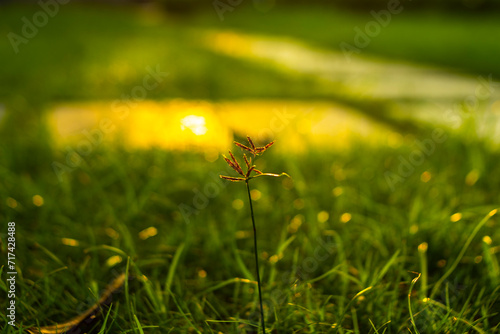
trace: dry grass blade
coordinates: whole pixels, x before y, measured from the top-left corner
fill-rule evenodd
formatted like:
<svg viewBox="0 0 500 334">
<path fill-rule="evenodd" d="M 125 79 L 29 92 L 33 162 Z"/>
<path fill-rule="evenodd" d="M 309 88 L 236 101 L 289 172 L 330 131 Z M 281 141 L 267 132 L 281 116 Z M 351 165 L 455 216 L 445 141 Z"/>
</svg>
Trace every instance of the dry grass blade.
<svg viewBox="0 0 500 334">
<path fill-rule="evenodd" d="M 121 274 L 107 287 L 105 292 L 101 296 L 96 304 L 95 304 L 84 313 L 64 323 L 58 324 L 52 326 L 40 327 L 41 328 L 34 327 L 27 329 L 27 332 L 31 334 L 60 334 L 81 333 L 83 328 L 96 321 L 99 315 L 102 311 L 102 307 L 110 304 L 113 294 L 120 290 L 124 283 L 126 278 L 126 274 Z"/>
</svg>

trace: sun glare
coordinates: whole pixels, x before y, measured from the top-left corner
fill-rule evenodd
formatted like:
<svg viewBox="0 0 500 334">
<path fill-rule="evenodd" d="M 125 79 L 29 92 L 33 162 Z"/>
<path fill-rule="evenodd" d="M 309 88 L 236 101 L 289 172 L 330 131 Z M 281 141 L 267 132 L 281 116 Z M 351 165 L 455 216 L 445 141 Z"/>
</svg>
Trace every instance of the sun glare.
<svg viewBox="0 0 500 334">
<path fill-rule="evenodd" d="M 207 131 L 206 122 L 205 118 L 203 116 L 189 115 L 181 119 L 181 129 L 184 131 L 188 129 L 192 131 L 194 134 L 199 136 L 201 135 L 205 135 Z"/>
</svg>

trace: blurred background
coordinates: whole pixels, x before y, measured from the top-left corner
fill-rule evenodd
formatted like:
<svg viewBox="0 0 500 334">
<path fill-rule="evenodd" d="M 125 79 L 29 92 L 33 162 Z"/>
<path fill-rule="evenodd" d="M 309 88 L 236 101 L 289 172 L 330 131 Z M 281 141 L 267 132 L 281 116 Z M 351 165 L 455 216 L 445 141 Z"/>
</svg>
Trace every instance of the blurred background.
<svg viewBox="0 0 500 334">
<path fill-rule="evenodd" d="M 226 330 L 235 325 L 209 324 L 205 320 L 244 316 L 255 310 L 251 286 L 236 298 L 232 289 L 220 290 L 217 284 L 233 277 L 252 278 L 251 236 L 244 187 L 218 180 L 218 173 L 230 175 L 220 155 L 230 149 L 241 155 L 231 142 L 251 136 L 260 146 L 276 139 L 276 143 L 257 164 L 267 172 L 287 172 L 293 179 L 258 180 L 252 193 L 262 230 L 261 258 L 269 287 L 287 286 L 275 277 L 314 253 L 318 238 L 335 238 L 336 255 L 306 273 L 312 279 L 340 265 L 359 282 L 333 286 L 334 273 L 316 285 L 319 300 L 328 294 L 346 297 L 383 278 L 374 268 L 383 267 L 395 252 L 406 252 L 387 282 L 397 284 L 411 280 L 408 271 L 427 271 L 429 283 L 439 279 L 479 219 L 499 205 L 500 81 L 499 0 L 368 0 L 342 1 L 261 0 L 63 1 L 0 1 L 0 166 L 0 226 L 9 221 L 17 222 L 17 249 L 21 291 L 20 320 L 26 324 L 52 324 L 78 314 L 74 306 L 97 294 L 116 273 L 131 265 L 148 278 L 135 296 L 139 321 L 149 326 Z M 500 244 L 497 221 L 493 217 L 466 255 L 456 275 L 457 285 L 470 287 L 479 276 L 486 291 L 492 292 L 499 282 L 498 255 Z M 383 297 L 359 308 L 360 327 L 371 331 L 367 318 L 374 316 L 379 326 L 391 319 L 370 309 L 374 304 L 387 305 Z M 166 283 L 181 303 L 170 302 L 164 284 L 176 254 L 180 256 L 178 272 Z M 409 324 L 405 314 L 393 315 L 389 333 L 395 333 Z M 130 328 L 128 315 L 117 312 L 114 330 Z M 295 313 L 288 320 L 292 329 L 306 321 Z M 166 311 L 177 307 L 182 307 L 192 321 Z M 431 324 L 441 316 L 429 311 L 425 322 Z M 327 322 L 343 321 L 335 309 Z M 203 299 L 214 305 L 191 309 Z M 348 330 L 354 326 L 349 317 L 344 324 Z M 156 318 L 146 310 L 162 310 Z M 405 301 L 396 295 L 395 307 Z M 453 301 L 460 306 L 465 294 Z"/>
</svg>

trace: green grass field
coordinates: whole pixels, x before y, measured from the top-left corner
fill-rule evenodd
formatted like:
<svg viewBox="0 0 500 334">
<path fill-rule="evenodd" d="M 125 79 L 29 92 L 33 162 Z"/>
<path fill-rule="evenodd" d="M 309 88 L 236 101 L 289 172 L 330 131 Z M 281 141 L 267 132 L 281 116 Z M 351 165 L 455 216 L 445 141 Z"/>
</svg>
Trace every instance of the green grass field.
<svg viewBox="0 0 500 334">
<path fill-rule="evenodd" d="M 330 19 L 317 9 L 276 8 L 265 15 L 243 6 L 221 23 L 213 13 L 153 22 L 134 11 L 74 6 L 61 11 L 16 57 L 4 39 L 0 45 L 0 99 L 8 113 L 0 124 L 0 142 L 1 310 L 7 309 L 7 222 L 16 221 L 16 328 L 7 325 L 6 312 L 0 312 L 0 333 L 23 333 L 23 329 L 66 322 L 94 305 L 108 284 L 122 272 L 131 277 L 93 327 L 94 333 L 258 333 L 258 307 L 253 256 L 252 228 L 244 185 L 219 181 L 218 174 L 228 172 L 223 158 L 209 163 L 203 154 L 101 145 L 60 182 L 50 164 L 67 159 L 44 123 L 48 106 L 55 102 L 79 100 L 115 100 L 141 82 L 145 67 L 158 64 L 171 74 L 148 99 L 180 97 L 187 99 L 290 98 L 299 99 L 332 98 L 316 92 L 314 79 L 287 74 L 212 53 L 197 44 L 197 29 L 221 27 L 273 35 L 288 35 L 334 49 L 339 41 L 351 37 L 352 27 L 367 17 L 359 14 L 331 14 L 345 28 L 328 32 L 321 23 Z M 430 140 L 434 129 L 421 126 L 403 134 L 397 145 L 375 147 L 359 140 L 343 151 L 329 151 L 313 145 L 305 153 L 286 155 L 277 152 L 288 143 L 283 137 L 257 162 L 267 170 L 291 174 L 292 179 L 260 179 L 250 182 L 254 192 L 267 331 L 273 333 L 424 333 L 500 333 L 500 219 L 494 210 L 500 207 L 500 156 L 497 147 L 476 136 L 467 121 L 459 131 L 446 133 L 446 138 L 409 171 L 401 164 L 419 151 L 414 140 Z M 422 27 L 415 13 L 396 21 L 365 52 L 449 66 L 476 73 L 500 73 L 499 65 L 488 52 L 499 47 L 486 32 L 497 22 L 487 17 L 464 34 L 461 25 L 478 19 L 437 14 L 424 28 L 433 33 L 404 38 L 405 32 Z M 5 7 L 0 14 L 1 34 L 18 29 L 20 18 L 32 8 Z M 281 25 L 293 16 L 300 22 L 290 31 Z M 459 51 L 460 47 L 475 49 L 475 57 Z M 180 204 L 192 207 L 191 215 L 180 209 Z M 308 32 L 298 28 L 311 20 Z M 429 39 L 433 52 L 423 47 Z M 238 77 L 245 77 L 245 85 L 239 84 Z M 485 38 L 475 39 L 474 31 Z"/>
</svg>

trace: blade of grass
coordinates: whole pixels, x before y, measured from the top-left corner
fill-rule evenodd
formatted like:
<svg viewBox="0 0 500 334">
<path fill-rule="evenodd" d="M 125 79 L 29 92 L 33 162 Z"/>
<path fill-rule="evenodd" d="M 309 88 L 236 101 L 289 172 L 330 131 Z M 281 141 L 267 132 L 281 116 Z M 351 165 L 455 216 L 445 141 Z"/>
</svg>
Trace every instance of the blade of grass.
<svg viewBox="0 0 500 334">
<path fill-rule="evenodd" d="M 166 298 L 165 304 L 168 308 L 169 299 L 168 295 L 172 295 L 171 288 L 175 273 L 177 267 L 185 245 L 183 242 L 178 248 L 176 251 L 173 259 L 169 269 L 165 285 L 165 293 L 167 297 Z"/>
<path fill-rule="evenodd" d="M 418 280 L 421 276 L 420 272 L 417 277 L 412 280 L 410 286 L 408 296 L 408 305 L 411 321 L 413 327 L 415 331 L 415 334 L 420 334 L 416 326 L 414 319 L 414 317 L 411 305 L 411 294 L 414 286 Z"/>
<path fill-rule="evenodd" d="M 479 231 L 486 223 L 492 216 L 496 214 L 498 209 L 494 209 L 487 214 L 476 226 L 470 235 L 459 254 L 453 263 L 444 275 L 438 280 L 434 286 L 430 295 L 431 299 L 437 292 L 442 283 L 451 275 L 458 265 L 476 235 Z"/>
<path fill-rule="evenodd" d="M 144 334 L 144 332 L 140 323 L 136 315 L 134 313 L 133 318 L 134 316 L 134 320 L 138 328 L 136 329 L 138 329 L 140 334 Z"/>
</svg>

